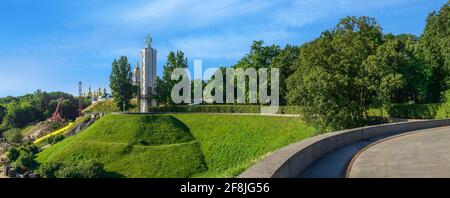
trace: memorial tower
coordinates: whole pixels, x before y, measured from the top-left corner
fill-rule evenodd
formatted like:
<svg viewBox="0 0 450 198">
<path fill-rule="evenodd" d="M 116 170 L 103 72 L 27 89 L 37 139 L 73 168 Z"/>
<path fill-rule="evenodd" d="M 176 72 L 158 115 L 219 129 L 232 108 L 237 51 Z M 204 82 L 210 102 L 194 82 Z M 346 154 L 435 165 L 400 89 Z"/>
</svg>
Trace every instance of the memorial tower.
<svg viewBox="0 0 450 198">
<path fill-rule="evenodd" d="M 154 99 L 149 100 L 152 95 L 156 94 L 155 90 L 157 74 L 156 76 L 157 51 L 158 50 L 151 48 L 152 38 L 148 35 L 145 40 L 145 48 L 140 51 L 140 60 L 141 64 L 140 77 L 140 95 L 139 108 L 140 106 L 139 112 L 143 113 L 148 112 L 149 105 L 156 106 L 156 100 Z"/>
</svg>

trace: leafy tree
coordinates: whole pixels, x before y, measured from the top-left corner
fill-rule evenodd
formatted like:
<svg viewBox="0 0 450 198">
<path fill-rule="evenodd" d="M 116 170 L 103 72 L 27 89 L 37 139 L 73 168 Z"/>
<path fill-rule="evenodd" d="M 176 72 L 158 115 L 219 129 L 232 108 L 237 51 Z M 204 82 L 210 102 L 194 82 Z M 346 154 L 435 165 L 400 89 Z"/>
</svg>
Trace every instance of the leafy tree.
<svg viewBox="0 0 450 198">
<path fill-rule="evenodd" d="M 345 17 L 333 30 L 323 32 L 319 38 L 305 45 L 296 64 L 299 65 L 295 73 L 289 77 L 287 88 L 290 91 L 287 96 L 289 104 L 302 106 L 302 110 L 306 120 L 315 125 L 323 131 L 341 129 L 361 125 L 365 118 L 366 109 L 370 106 L 373 99 L 373 95 L 370 87 L 372 83 L 366 71 L 368 70 L 363 63 L 369 56 L 375 54 L 378 47 L 382 42 L 382 32 L 380 27 L 373 18 L 365 17 Z"/>
<path fill-rule="evenodd" d="M 195 98 L 195 87 L 199 87 L 204 88 L 206 87 L 206 83 L 203 80 L 199 79 L 193 79 L 195 80 L 191 80 L 191 96 L 194 100 Z M 202 101 L 194 101 L 192 102 L 202 103 Z M 202 92 L 201 94 L 203 94 Z"/>
<path fill-rule="evenodd" d="M 171 90 L 166 82 L 158 76 L 156 80 L 156 84 L 155 91 L 157 94 L 154 96 L 158 103 L 166 105 L 170 104 L 170 90 Z"/>
<path fill-rule="evenodd" d="M 65 136 L 63 135 L 55 135 L 57 136 L 52 136 L 46 139 L 45 141 L 46 143 L 51 145 L 61 141 L 65 139 Z"/>
<path fill-rule="evenodd" d="M 75 97 L 69 94 L 60 92 L 53 92 L 49 93 L 38 90 L 35 93 L 17 97 L 8 97 L 2 99 L 0 98 L 1 101 L 6 102 L 2 105 L 6 108 L 6 113 L 3 117 L 2 122 L 2 128 L 20 128 L 27 125 L 31 123 L 45 120 L 50 117 L 55 110 L 59 99 L 62 98 L 62 117 L 71 120 L 77 118 L 78 101 Z M 84 101 L 83 106 L 89 105 L 89 101 Z"/>
<path fill-rule="evenodd" d="M 34 121 L 37 120 L 35 116 L 35 110 L 33 106 L 29 103 L 23 103 L 13 102 L 8 104 L 8 109 L 7 113 L 4 117 L 3 124 L 12 128 L 21 128 Z"/>
<path fill-rule="evenodd" d="M 5 116 L 7 110 L 6 107 L 5 107 L 1 105 L 0 106 L 0 124 L 2 124 L 4 116 Z"/>
<path fill-rule="evenodd" d="M 20 150 L 18 148 L 14 147 L 10 148 L 7 152 L 6 155 L 9 161 L 13 161 L 17 160 L 17 159 L 20 155 Z"/>
<path fill-rule="evenodd" d="M 5 138 L 8 142 L 15 143 L 20 143 L 22 139 L 21 131 L 18 129 L 10 129 L 10 130 L 3 132 L 3 137 L 5 137 Z"/>
<path fill-rule="evenodd" d="M 93 161 L 87 161 L 83 160 L 77 163 L 74 162 L 72 163 L 63 164 L 65 165 L 59 167 L 57 171 L 53 173 L 54 176 L 58 178 L 98 178 L 104 176 L 106 171 L 104 170 L 103 165 L 103 164 Z M 48 175 L 51 175 L 51 173 L 49 170 L 50 174 Z"/>
<path fill-rule="evenodd" d="M 381 109 L 387 105 L 392 103 L 394 99 L 394 94 L 405 87 L 406 81 L 402 72 L 410 59 L 405 53 L 403 43 L 393 37 L 379 47 L 378 48 L 376 54 L 369 56 L 363 63 L 365 71 L 368 75 L 371 84 L 368 84 L 369 91 L 373 92 L 377 97 L 373 98 L 376 105 Z"/>
<path fill-rule="evenodd" d="M 239 62 L 231 67 L 236 68 L 240 68 L 244 70 L 249 68 L 253 68 L 257 70 L 261 68 L 270 68 L 271 65 L 274 58 L 280 54 L 281 50 L 279 46 L 277 45 L 264 46 L 264 41 L 261 40 L 257 41 L 253 41 L 252 46 L 251 44 L 250 52 L 243 57 L 243 58 L 238 61 Z M 246 100 L 248 103 L 249 87 L 249 79 L 245 78 L 245 84 L 246 82 L 245 88 L 246 92 L 245 93 Z M 224 75 L 224 90 L 226 90 L 225 77 L 225 68 L 221 68 L 222 72 Z M 238 87 L 235 83 L 235 89 Z M 269 81 L 270 84 L 270 78 Z"/>
<path fill-rule="evenodd" d="M 19 148 L 21 151 L 29 153 L 36 154 L 39 152 L 39 147 L 34 144 L 30 142 L 28 142 L 26 143 L 21 145 Z"/>
<path fill-rule="evenodd" d="M 32 170 L 38 167 L 38 163 L 35 161 L 34 156 L 32 153 L 21 153 L 20 155 L 12 164 L 13 167 L 21 171 L 21 172 L 25 172 L 29 170 Z"/>
<path fill-rule="evenodd" d="M 117 107 L 123 111 L 128 110 L 131 106 L 130 100 L 132 99 L 133 95 L 132 75 L 131 68 L 126 56 L 122 56 L 118 61 L 114 60 L 112 64 L 112 71 L 110 75 L 110 86 L 112 94 L 114 97 L 114 101 Z"/>
<path fill-rule="evenodd" d="M 29 100 L 36 109 L 37 115 L 36 113 L 37 120 L 44 120 L 50 117 L 55 110 L 59 99 L 61 98 L 63 99 L 62 103 L 62 107 L 63 117 L 70 120 L 74 120 L 78 116 L 77 112 L 78 108 L 78 99 L 73 96 L 73 95 L 61 92 L 53 92 L 49 93 L 38 90 L 33 95 Z M 88 106 L 90 102 L 84 101 L 82 106 Z"/>
<path fill-rule="evenodd" d="M 294 73 L 296 69 L 296 65 L 295 64 L 300 54 L 300 47 L 288 45 L 286 45 L 286 47 L 282 50 L 281 50 L 279 54 L 273 58 L 271 64 L 270 63 L 270 68 L 279 68 L 280 72 L 280 93 L 280 104 L 282 105 L 286 104 L 286 99 L 288 91 L 286 85 L 287 78 L 293 73 Z"/>
<path fill-rule="evenodd" d="M 48 163 L 41 164 L 38 171 L 41 177 L 48 178 L 56 178 L 56 177 L 55 173 L 63 167 L 65 165 L 61 162 L 48 162 Z"/>
<path fill-rule="evenodd" d="M 430 74 L 429 83 L 427 89 L 427 101 L 432 103 L 437 102 L 441 102 L 443 98 L 443 93 L 450 88 L 450 0 L 437 12 L 432 12 L 428 17 L 426 26 L 423 34 L 421 38 L 421 43 L 422 55 L 426 64 L 428 73 Z"/>
<path fill-rule="evenodd" d="M 426 90 L 429 77 L 427 74 L 425 66 L 423 61 L 419 54 L 420 43 L 419 38 L 413 35 L 406 34 L 402 34 L 395 37 L 399 42 L 399 49 L 400 58 L 403 59 L 403 65 L 398 72 L 402 74 L 404 78 L 406 83 L 403 89 L 399 90 L 395 95 L 395 103 L 402 103 L 412 101 L 416 103 L 424 103 L 426 98 Z"/>
<path fill-rule="evenodd" d="M 180 51 L 175 52 L 171 52 L 168 54 L 166 63 L 163 67 L 163 75 L 162 79 L 157 79 L 156 91 L 157 95 L 158 96 L 155 96 L 159 103 L 166 105 L 172 105 L 173 103 L 171 99 L 171 91 L 174 86 L 177 82 L 178 81 L 175 81 L 171 80 L 171 75 L 173 71 L 177 68 L 187 68 L 188 66 L 188 62 L 187 58 L 184 57 L 184 52 Z"/>
<path fill-rule="evenodd" d="M 278 45 L 264 46 L 263 47 L 264 42 L 261 40 L 257 41 L 253 41 L 253 43 L 251 47 L 250 52 L 247 54 L 235 65 L 232 67 L 239 68 L 243 68 L 244 70 L 248 68 L 255 68 L 256 70 L 260 68 L 269 68 L 270 64 L 272 63 L 272 59 L 277 56 L 280 52 L 281 50 L 279 46 Z"/>
</svg>

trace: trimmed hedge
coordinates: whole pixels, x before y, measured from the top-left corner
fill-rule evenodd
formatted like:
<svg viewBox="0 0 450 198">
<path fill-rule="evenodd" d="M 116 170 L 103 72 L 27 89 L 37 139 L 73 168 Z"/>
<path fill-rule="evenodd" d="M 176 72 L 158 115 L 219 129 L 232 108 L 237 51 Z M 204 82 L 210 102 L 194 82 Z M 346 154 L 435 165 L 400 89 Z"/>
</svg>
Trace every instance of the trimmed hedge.
<svg viewBox="0 0 450 198">
<path fill-rule="evenodd" d="M 150 107 L 149 110 L 151 112 L 179 112 L 202 113 L 261 113 L 261 106 L 255 105 L 174 105 L 176 106 L 154 107 Z M 300 114 L 301 107 L 297 106 L 280 106 L 277 113 L 280 114 Z"/>
<path fill-rule="evenodd" d="M 390 107 L 387 110 L 391 118 L 396 118 L 419 119 L 435 119 L 440 106 L 440 104 L 395 104 Z"/>
</svg>

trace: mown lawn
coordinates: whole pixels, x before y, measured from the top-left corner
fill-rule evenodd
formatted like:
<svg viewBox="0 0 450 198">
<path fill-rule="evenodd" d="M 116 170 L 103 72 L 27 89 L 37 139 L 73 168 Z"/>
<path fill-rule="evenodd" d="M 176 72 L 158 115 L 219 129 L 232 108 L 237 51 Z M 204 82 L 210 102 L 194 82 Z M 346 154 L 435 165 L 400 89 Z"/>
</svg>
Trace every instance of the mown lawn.
<svg viewBox="0 0 450 198">
<path fill-rule="evenodd" d="M 294 117 L 253 116 L 241 115 L 212 115 L 198 114 L 194 115 L 184 114 L 177 114 L 172 115 L 187 125 L 194 137 L 199 141 L 201 149 L 204 155 L 208 170 L 195 177 L 231 177 L 236 176 L 250 166 L 257 160 L 275 150 L 291 143 L 296 142 L 314 135 L 315 129 L 311 127 L 306 127 L 304 123 L 300 118 Z"/>
<path fill-rule="evenodd" d="M 79 134 L 66 139 L 46 149 L 38 155 L 37 160 L 41 163 L 52 161 L 71 161 L 81 158 L 94 159 L 104 164 L 105 169 L 115 177 L 232 177 L 237 175 L 253 164 L 257 160 L 277 149 L 289 144 L 314 135 L 316 129 L 306 126 L 299 117 L 281 117 L 263 116 L 231 115 L 179 114 L 172 115 L 109 115 L 99 120 L 83 132 Z"/>
</svg>

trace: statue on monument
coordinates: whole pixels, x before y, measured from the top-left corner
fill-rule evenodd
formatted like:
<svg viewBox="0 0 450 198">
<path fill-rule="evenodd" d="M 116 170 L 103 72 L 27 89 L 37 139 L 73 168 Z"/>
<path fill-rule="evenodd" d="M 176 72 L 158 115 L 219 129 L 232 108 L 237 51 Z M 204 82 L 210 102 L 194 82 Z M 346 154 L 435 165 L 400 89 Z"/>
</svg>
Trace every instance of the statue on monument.
<svg viewBox="0 0 450 198">
<path fill-rule="evenodd" d="M 150 35 L 151 34 L 148 34 L 145 39 L 145 48 L 150 48 L 151 47 L 152 39 Z"/>
</svg>

